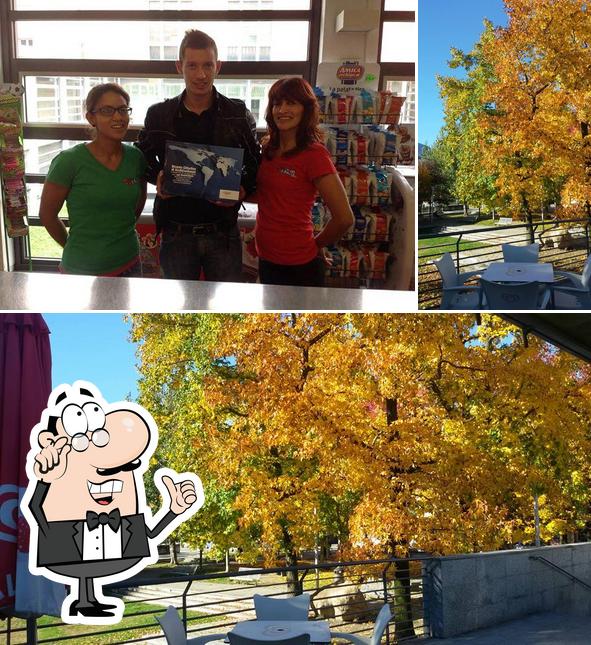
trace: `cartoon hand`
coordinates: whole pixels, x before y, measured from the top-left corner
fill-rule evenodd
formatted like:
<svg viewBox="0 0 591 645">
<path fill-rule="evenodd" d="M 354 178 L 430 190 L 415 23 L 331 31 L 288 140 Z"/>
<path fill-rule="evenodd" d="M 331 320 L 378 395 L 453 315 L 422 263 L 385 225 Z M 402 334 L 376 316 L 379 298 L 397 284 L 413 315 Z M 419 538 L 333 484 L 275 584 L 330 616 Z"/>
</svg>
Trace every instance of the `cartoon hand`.
<svg viewBox="0 0 591 645">
<path fill-rule="evenodd" d="M 194 483 L 191 480 L 175 483 L 170 476 L 163 476 L 162 481 L 167 489 L 171 499 L 170 509 L 174 514 L 179 515 L 189 508 L 197 499 L 197 496 Z"/>
<path fill-rule="evenodd" d="M 43 448 L 35 457 L 34 468 L 34 474 L 40 480 L 46 483 L 52 482 L 62 477 L 67 469 L 67 455 L 71 450 L 71 446 L 68 442 L 68 437 L 61 437 L 55 441 L 49 437 L 43 437 L 47 433 L 42 433 Z"/>
</svg>

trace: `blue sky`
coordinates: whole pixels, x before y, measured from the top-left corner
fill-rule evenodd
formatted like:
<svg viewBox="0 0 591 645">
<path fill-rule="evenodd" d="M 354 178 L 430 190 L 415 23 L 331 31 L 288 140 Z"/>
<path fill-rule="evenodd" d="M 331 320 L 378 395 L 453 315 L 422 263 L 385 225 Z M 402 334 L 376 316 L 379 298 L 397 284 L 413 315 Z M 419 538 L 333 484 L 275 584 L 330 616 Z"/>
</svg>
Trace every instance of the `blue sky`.
<svg viewBox="0 0 591 645">
<path fill-rule="evenodd" d="M 469 52 L 483 31 L 483 18 L 487 18 L 497 25 L 506 25 L 507 19 L 502 0 L 419 0 L 418 28 L 419 38 L 419 67 L 418 80 L 419 102 L 419 143 L 433 144 L 443 123 L 443 113 L 435 75 L 461 74 L 457 70 L 450 70 L 447 66 L 452 46 Z"/>
<path fill-rule="evenodd" d="M 71 383 L 79 379 L 90 381 L 96 385 L 109 403 L 125 399 L 129 393 L 134 401 L 137 394 L 137 383 L 138 373 L 136 369 L 135 345 L 129 341 L 129 324 L 125 322 L 122 314 L 79 313 L 81 314 L 42 314 L 51 332 L 50 337 L 52 356 L 52 383 L 53 387 L 63 383 Z"/>
</svg>

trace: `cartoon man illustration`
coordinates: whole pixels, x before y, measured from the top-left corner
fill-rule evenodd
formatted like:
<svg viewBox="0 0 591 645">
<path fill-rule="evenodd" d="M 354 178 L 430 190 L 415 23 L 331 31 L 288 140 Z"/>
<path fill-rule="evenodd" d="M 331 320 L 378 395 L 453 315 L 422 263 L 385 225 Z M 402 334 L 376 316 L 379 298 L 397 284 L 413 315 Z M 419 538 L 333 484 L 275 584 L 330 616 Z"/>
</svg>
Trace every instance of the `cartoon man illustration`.
<svg viewBox="0 0 591 645">
<path fill-rule="evenodd" d="M 159 469 L 154 479 L 165 503 L 153 519 L 146 503 L 142 476 L 157 445 L 157 429 L 152 417 L 140 406 L 126 401 L 108 405 L 93 384 L 78 380 L 73 386 L 63 385 L 53 390 L 41 420 L 31 432 L 31 448 L 27 460 L 28 487 L 21 506 L 31 528 L 30 568 L 32 572 L 72 586 L 62 606 L 62 619 L 66 622 L 94 624 L 119 622 L 125 606 L 119 598 L 104 598 L 101 588 L 103 584 L 126 579 L 157 558 L 156 545 L 202 506 L 204 497 L 200 479 L 192 473 L 178 474 L 169 469 Z"/>
</svg>

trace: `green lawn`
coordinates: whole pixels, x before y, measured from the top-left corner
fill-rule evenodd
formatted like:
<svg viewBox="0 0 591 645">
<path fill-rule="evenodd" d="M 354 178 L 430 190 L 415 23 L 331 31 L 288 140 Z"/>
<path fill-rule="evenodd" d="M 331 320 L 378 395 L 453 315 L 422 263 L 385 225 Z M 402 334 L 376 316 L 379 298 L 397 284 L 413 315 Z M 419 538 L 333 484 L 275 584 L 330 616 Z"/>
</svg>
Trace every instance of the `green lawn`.
<svg viewBox="0 0 591 645">
<path fill-rule="evenodd" d="M 446 252 L 454 253 L 456 249 L 456 245 L 457 237 L 452 236 L 438 238 L 424 239 L 418 241 L 419 251 L 419 259 L 428 256 L 430 257 L 437 254 L 441 255 Z M 472 241 L 462 241 L 459 246 L 460 251 L 490 247 L 490 245 L 482 242 Z"/>
<path fill-rule="evenodd" d="M 51 238 L 44 227 L 40 226 L 29 226 L 29 232 L 32 257 L 49 258 L 61 258 L 63 249 Z"/>
<path fill-rule="evenodd" d="M 128 640 L 151 634 L 157 634 L 162 631 L 156 620 L 156 615 L 162 615 L 166 608 L 159 605 L 135 602 L 126 603 L 123 620 L 118 624 L 110 626 L 70 625 L 54 625 L 61 622 L 59 618 L 44 616 L 38 619 L 38 637 L 39 641 L 54 639 L 62 643 L 62 639 L 80 634 L 79 638 L 68 639 L 64 642 L 80 645 L 100 645 Z M 212 617 L 188 609 L 187 616 L 198 620 L 191 620 L 191 625 L 221 620 L 219 616 Z M 21 632 L 12 636 L 9 643 L 16 645 L 26 643 L 26 632 Z M 13 628 L 25 627 L 25 620 L 13 619 L 12 624 Z M 129 617 L 130 613 L 153 611 L 156 613 Z M 109 634 L 97 634 L 97 632 L 125 628 L 124 631 L 119 631 Z M 6 636 L 0 634 L 0 645 L 7 645 Z"/>
</svg>

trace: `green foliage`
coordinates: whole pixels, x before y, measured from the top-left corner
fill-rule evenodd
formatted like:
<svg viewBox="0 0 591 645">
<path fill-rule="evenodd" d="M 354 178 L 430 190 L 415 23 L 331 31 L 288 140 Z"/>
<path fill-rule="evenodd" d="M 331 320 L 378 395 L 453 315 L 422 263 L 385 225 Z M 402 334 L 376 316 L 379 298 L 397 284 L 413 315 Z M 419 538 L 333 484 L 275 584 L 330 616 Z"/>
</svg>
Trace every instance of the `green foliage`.
<svg viewBox="0 0 591 645">
<path fill-rule="evenodd" d="M 497 206 L 496 193 L 494 187 L 494 176 L 484 170 L 480 161 L 483 143 L 478 128 L 478 119 L 484 113 L 488 113 L 495 108 L 484 100 L 486 90 L 494 75 L 491 63 L 485 52 L 485 47 L 494 37 L 494 30 L 490 21 L 485 21 L 482 35 L 472 51 L 467 53 L 457 49 L 452 49 L 449 63 L 450 69 L 463 69 L 465 73 L 463 79 L 456 76 L 439 76 L 438 81 L 444 106 L 444 126 L 436 143 L 437 155 L 451 181 L 451 193 L 457 201 L 477 206 L 483 206 L 491 210 Z"/>
</svg>

